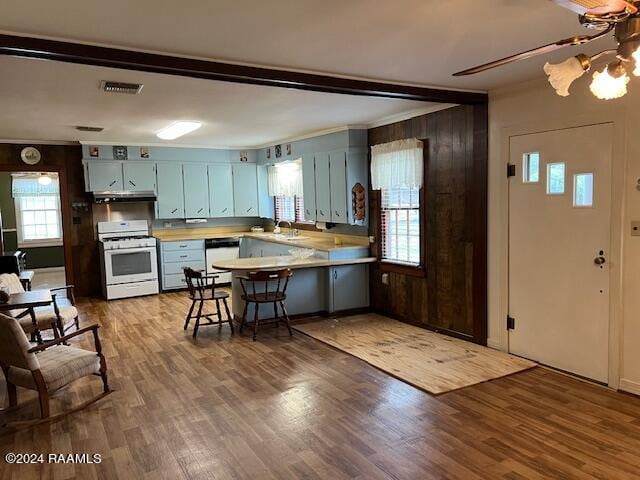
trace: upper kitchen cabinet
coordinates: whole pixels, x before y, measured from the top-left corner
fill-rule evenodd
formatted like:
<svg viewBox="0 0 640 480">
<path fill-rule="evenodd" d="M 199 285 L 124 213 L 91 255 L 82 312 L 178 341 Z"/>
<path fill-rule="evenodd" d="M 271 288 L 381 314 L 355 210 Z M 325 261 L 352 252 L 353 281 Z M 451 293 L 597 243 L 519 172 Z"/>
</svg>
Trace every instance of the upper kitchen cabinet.
<svg viewBox="0 0 640 480">
<path fill-rule="evenodd" d="M 304 212 L 305 219 L 308 221 L 316 221 L 317 216 L 316 209 L 315 161 L 315 156 L 312 154 L 307 154 L 302 157 L 303 190 Z"/>
<path fill-rule="evenodd" d="M 268 177 L 267 166 L 262 165 L 258 165 L 257 168 L 258 207 L 258 213 L 261 218 L 274 219 L 275 212 L 274 197 L 269 196 L 268 187 Z"/>
<path fill-rule="evenodd" d="M 185 163 L 182 168 L 183 170 L 184 194 L 184 202 L 185 216 L 188 218 L 209 218 L 210 203 L 208 175 L 207 164 L 189 164 Z"/>
<path fill-rule="evenodd" d="M 255 217 L 259 216 L 258 188 L 257 177 L 257 169 L 255 164 L 238 164 L 232 166 L 234 198 L 234 208 L 236 217 Z"/>
<path fill-rule="evenodd" d="M 346 152 L 342 151 L 329 153 L 331 198 L 331 221 L 334 223 L 348 223 L 347 212 L 347 175 Z"/>
<path fill-rule="evenodd" d="M 123 162 L 124 186 L 124 190 L 131 191 L 156 191 L 156 183 L 155 164 L 148 162 Z"/>
<path fill-rule="evenodd" d="M 331 211 L 331 195 L 330 172 L 330 162 L 328 153 L 315 154 L 315 178 L 316 216 L 317 221 L 322 222 L 332 222 Z"/>
<path fill-rule="evenodd" d="M 234 197 L 232 167 L 230 164 L 209 164 L 208 171 L 210 210 L 211 217 L 230 217 L 234 216 Z"/>
<path fill-rule="evenodd" d="M 157 163 L 157 217 L 161 219 L 181 218 L 185 218 L 182 164 L 177 163 Z"/>
<path fill-rule="evenodd" d="M 87 191 L 95 192 L 106 191 L 120 191 L 124 190 L 123 185 L 123 174 L 122 163 L 117 161 L 102 161 L 98 160 L 85 162 L 85 171 L 86 187 Z"/>
</svg>

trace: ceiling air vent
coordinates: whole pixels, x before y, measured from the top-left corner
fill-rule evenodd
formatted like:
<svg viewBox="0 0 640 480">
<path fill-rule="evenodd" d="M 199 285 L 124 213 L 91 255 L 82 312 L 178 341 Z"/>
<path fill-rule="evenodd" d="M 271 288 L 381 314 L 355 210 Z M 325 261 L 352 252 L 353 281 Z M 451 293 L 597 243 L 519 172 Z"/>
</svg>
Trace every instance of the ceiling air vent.
<svg viewBox="0 0 640 480">
<path fill-rule="evenodd" d="M 82 126 L 76 126 L 76 128 L 78 131 L 87 132 L 101 132 L 105 129 L 102 127 Z"/>
<path fill-rule="evenodd" d="M 101 81 L 101 89 L 109 93 L 117 93 L 136 94 L 140 93 L 143 87 L 143 84 L 139 84 L 127 83 L 111 81 Z"/>
</svg>

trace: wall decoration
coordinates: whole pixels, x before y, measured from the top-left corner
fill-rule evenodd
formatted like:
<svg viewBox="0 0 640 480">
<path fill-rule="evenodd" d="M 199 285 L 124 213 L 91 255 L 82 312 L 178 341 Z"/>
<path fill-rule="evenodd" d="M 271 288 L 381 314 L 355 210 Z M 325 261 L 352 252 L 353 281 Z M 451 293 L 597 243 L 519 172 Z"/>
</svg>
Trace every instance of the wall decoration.
<svg viewBox="0 0 640 480">
<path fill-rule="evenodd" d="M 361 183 L 356 183 L 352 189 L 352 211 L 354 220 L 360 222 L 364 222 L 366 215 L 366 199 L 365 190 Z"/>
<path fill-rule="evenodd" d="M 292 154 L 292 149 L 291 144 L 287 144 L 286 147 L 286 155 L 289 156 Z"/>
<path fill-rule="evenodd" d="M 24 163 L 28 165 L 34 165 L 40 162 L 41 158 L 41 154 L 40 154 L 39 150 L 34 147 L 24 147 L 21 152 L 21 158 Z"/>
<path fill-rule="evenodd" d="M 128 150 L 126 146 L 114 146 L 113 149 L 113 158 L 116 160 L 127 160 L 128 158 Z"/>
<path fill-rule="evenodd" d="M 275 148 L 275 157 L 277 158 L 281 158 L 282 156 L 282 147 L 281 145 L 277 145 L 273 148 Z"/>
<path fill-rule="evenodd" d="M 248 152 L 246 151 L 240 151 L 240 161 L 243 162 L 247 162 L 248 160 Z"/>
<path fill-rule="evenodd" d="M 95 158 L 99 157 L 99 147 L 97 146 L 90 146 L 89 149 L 89 156 Z"/>
<path fill-rule="evenodd" d="M 146 159 L 150 157 L 149 147 L 140 147 L 140 157 Z"/>
<path fill-rule="evenodd" d="M 270 159 L 271 157 L 271 148 L 269 148 L 271 147 L 267 148 L 267 159 Z"/>
</svg>

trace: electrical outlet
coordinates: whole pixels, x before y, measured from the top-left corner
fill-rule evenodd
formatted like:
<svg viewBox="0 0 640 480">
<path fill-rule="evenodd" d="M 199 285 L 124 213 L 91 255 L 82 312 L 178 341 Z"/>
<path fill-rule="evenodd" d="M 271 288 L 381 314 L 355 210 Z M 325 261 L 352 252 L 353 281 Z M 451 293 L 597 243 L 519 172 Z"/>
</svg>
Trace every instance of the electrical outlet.
<svg viewBox="0 0 640 480">
<path fill-rule="evenodd" d="M 381 278 L 383 286 L 384 285 L 389 285 L 389 274 L 387 273 L 383 273 Z"/>
<path fill-rule="evenodd" d="M 374 244 L 375 242 L 375 237 L 373 236 L 369 236 L 369 242 L 370 244 Z"/>
<path fill-rule="evenodd" d="M 640 221 L 632 221 L 631 224 L 631 236 L 640 236 Z"/>
<path fill-rule="evenodd" d="M 170 222 L 165 222 L 164 224 L 164 228 L 170 228 L 172 227 L 172 223 Z"/>
</svg>

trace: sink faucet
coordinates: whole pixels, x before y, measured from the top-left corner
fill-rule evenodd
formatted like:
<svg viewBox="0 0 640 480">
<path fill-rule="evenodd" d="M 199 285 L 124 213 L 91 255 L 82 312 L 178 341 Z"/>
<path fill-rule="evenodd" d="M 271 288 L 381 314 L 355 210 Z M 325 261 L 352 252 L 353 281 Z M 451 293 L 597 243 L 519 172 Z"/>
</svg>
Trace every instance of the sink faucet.
<svg viewBox="0 0 640 480">
<path fill-rule="evenodd" d="M 276 225 L 276 227 L 280 227 L 280 223 L 284 221 L 284 222 L 288 223 L 289 228 L 288 237 L 291 238 L 294 236 L 294 232 L 292 227 L 292 223 L 290 221 L 286 220 L 279 220 Z"/>
</svg>

